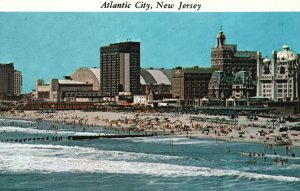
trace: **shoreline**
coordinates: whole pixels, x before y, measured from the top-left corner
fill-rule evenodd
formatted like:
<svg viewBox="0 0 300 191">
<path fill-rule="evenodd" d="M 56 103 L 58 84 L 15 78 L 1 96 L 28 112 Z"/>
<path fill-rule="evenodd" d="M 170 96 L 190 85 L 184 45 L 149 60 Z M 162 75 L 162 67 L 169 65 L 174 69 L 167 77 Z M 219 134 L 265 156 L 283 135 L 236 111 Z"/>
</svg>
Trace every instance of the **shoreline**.
<svg viewBox="0 0 300 191">
<path fill-rule="evenodd" d="M 14 114 L 5 113 L 1 117 L 13 119 L 35 120 L 36 121 L 40 120 L 51 121 L 79 126 L 86 126 L 90 127 L 97 126 L 112 130 L 121 131 L 126 131 L 140 133 L 144 132 L 148 133 L 167 134 L 181 137 L 194 138 L 200 138 L 227 141 L 232 142 L 270 144 L 277 146 L 276 144 L 281 141 L 275 141 L 276 136 L 286 133 L 292 142 L 291 146 L 300 147 L 300 135 L 298 131 L 279 132 L 278 128 L 274 129 L 260 128 L 260 125 L 265 125 L 269 123 L 267 118 L 261 118 L 256 121 L 248 121 L 244 115 L 232 121 L 228 116 L 214 116 L 202 114 L 195 115 L 172 113 L 135 113 L 113 112 L 86 112 L 75 110 L 70 111 L 59 111 L 55 113 L 42 113 L 35 111 L 18 112 Z M 260 136 L 258 132 L 264 132 L 265 136 Z M 290 123 L 286 125 L 291 125 L 294 123 Z"/>
</svg>

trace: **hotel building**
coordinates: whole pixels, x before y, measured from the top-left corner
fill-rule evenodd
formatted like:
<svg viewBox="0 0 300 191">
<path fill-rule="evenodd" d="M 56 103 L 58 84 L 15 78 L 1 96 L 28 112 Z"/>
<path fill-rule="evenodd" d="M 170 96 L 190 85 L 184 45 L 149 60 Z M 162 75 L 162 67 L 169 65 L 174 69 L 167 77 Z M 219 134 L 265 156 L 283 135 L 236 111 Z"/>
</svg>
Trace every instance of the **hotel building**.
<svg viewBox="0 0 300 191">
<path fill-rule="evenodd" d="M 100 50 L 100 61 L 101 83 L 100 88 L 103 96 L 113 97 L 119 94 L 119 92 L 130 92 L 132 96 L 135 94 L 139 94 L 140 86 L 140 42 L 120 42 L 101 47 Z"/>
<path fill-rule="evenodd" d="M 256 51 L 238 51 L 237 49 L 237 45 L 235 44 L 226 44 L 226 37 L 222 30 L 222 29 L 218 32 L 216 42 L 216 47 L 212 48 L 211 51 L 211 66 L 214 70 L 215 71 L 220 70 L 224 72 L 228 79 L 229 78 L 233 78 L 236 73 L 240 71 L 250 71 L 255 78 L 256 74 L 256 70 L 257 56 Z"/>
<path fill-rule="evenodd" d="M 173 98 L 181 99 L 185 99 L 186 104 L 190 105 L 191 103 L 192 105 L 195 100 L 195 99 L 199 99 L 207 95 L 208 93 L 208 86 L 212 73 L 212 69 L 210 68 L 199 68 L 196 66 L 192 67 L 194 68 L 177 68 L 172 79 L 172 94 Z"/>
<path fill-rule="evenodd" d="M 14 68 L 13 63 L 8 63 L 10 64 L 0 64 L 0 95 L 5 95 L 5 96 L 9 95 L 13 95 L 14 93 L 14 70 L 15 72 Z"/>
<path fill-rule="evenodd" d="M 299 60 L 297 55 L 290 49 L 288 45 L 284 45 L 279 52 L 273 51 L 271 59 L 265 57 L 262 62 L 262 60 L 260 51 L 257 53 L 258 57 L 257 62 L 257 96 L 262 96 L 270 99 L 276 101 L 294 101 L 299 99 Z"/>
</svg>

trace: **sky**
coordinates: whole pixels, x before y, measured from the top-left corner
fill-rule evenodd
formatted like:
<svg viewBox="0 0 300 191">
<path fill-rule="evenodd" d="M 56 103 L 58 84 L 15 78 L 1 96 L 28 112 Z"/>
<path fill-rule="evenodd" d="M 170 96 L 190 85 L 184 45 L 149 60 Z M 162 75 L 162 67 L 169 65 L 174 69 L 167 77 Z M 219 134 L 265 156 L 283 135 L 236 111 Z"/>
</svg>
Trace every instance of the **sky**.
<svg viewBox="0 0 300 191">
<path fill-rule="evenodd" d="M 263 56 L 271 57 L 272 50 L 279 51 L 284 43 L 297 53 L 300 53 L 300 12 L 256 13 L 173 13 L 156 13 L 152 12 L 136 13 L 117 12 L 113 13 L 44 13 L 40 12 L 30 13 L 26 12 L 10 13 L 0 12 L 0 63 L 6 63 L 13 62 L 16 69 L 21 71 L 23 75 L 23 92 L 27 93 L 34 89 L 36 80 L 43 79 L 47 82 L 52 78 L 62 79 L 65 75 L 70 75 L 80 67 L 100 67 L 100 47 L 111 43 L 122 42 L 129 40 L 141 42 L 141 67 L 147 68 L 151 67 L 158 68 L 173 68 L 177 66 L 187 67 L 191 66 L 210 67 L 210 49 L 216 45 L 216 37 L 221 25 L 228 44 L 238 44 L 238 50 L 261 51 Z"/>
</svg>

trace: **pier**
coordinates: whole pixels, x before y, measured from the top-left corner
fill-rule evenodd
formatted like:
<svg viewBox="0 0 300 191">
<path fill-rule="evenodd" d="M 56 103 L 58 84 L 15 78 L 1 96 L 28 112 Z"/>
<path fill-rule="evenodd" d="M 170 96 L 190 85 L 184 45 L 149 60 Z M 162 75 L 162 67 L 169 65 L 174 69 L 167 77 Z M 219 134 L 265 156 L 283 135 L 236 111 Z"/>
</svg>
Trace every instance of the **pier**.
<svg viewBox="0 0 300 191">
<path fill-rule="evenodd" d="M 9 138 L 4 140 L 0 140 L 0 142 L 15 142 L 20 143 L 25 142 L 23 143 L 27 142 L 31 142 L 34 141 L 32 142 L 43 141 L 63 141 L 63 137 L 61 136 L 51 136 L 53 137 L 45 136 L 41 137 L 33 137 L 27 138 L 29 137 L 23 138 L 19 138 L 21 137 L 15 138 Z"/>
</svg>

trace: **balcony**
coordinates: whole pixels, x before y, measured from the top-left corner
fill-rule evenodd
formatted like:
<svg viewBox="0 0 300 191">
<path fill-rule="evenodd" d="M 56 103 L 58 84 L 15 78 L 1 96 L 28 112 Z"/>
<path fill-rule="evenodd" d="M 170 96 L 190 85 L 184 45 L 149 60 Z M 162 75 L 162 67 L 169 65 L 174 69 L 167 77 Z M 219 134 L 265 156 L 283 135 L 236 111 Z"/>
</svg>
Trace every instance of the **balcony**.
<svg viewBox="0 0 300 191">
<path fill-rule="evenodd" d="M 279 74 L 276 76 L 276 80 L 283 80 L 284 78 L 284 80 L 288 79 L 288 75 L 283 74 Z"/>
<path fill-rule="evenodd" d="M 272 80 L 273 78 L 273 76 L 271 75 L 263 75 L 261 76 L 260 76 L 259 80 Z"/>
</svg>

